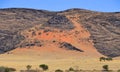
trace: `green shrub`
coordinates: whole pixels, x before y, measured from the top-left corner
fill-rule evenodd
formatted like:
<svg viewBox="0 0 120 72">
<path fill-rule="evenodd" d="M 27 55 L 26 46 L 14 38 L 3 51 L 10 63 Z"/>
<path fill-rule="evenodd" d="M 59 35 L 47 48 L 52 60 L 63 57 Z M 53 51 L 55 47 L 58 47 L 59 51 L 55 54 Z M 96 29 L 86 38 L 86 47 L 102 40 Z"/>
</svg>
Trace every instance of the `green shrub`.
<svg viewBox="0 0 120 72">
<path fill-rule="evenodd" d="M 70 66 L 69 71 L 73 71 L 75 70 L 71 67 Z"/>
<path fill-rule="evenodd" d="M 99 60 L 102 61 L 102 60 L 105 61 L 105 60 L 107 61 L 111 61 L 114 60 L 110 57 L 104 58 L 106 57 L 100 57 Z"/>
<path fill-rule="evenodd" d="M 44 71 L 48 70 L 48 65 L 44 64 L 42 64 L 38 66 L 44 70 Z"/>
<path fill-rule="evenodd" d="M 100 57 L 99 60 L 102 61 L 102 60 L 105 61 L 107 59 L 104 57 Z"/>
<path fill-rule="evenodd" d="M 110 57 L 106 58 L 107 61 L 111 61 L 114 60 Z"/>
<path fill-rule="evenodd" d="M 30 65 L 28 65 L 26 66 L 27 70 L 30 70 L 32 66 Z"/>
<path fill-rule="evenodd" d="M 109 69 L 108 65 L 103 65 L 103 69 L 106 71 L 110 70 Z"/>
</svg>

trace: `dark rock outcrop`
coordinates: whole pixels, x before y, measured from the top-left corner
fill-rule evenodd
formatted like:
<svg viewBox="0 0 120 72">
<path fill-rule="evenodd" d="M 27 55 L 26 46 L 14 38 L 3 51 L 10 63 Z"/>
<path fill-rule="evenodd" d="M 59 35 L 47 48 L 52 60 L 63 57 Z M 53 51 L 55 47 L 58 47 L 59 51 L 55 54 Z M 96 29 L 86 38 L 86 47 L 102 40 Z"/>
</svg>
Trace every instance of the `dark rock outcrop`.
<svg viewBox="0 0 120 72">
<path fill-rule="evenodd" d="M 65 17 L 67 16 L 61 15 L 57 15 L 53 16 L 50 20 L 49 18 L 47 26 L 61 29 L 66 29 L 70 30 L 74 28 L 73 23 L 72 25 L 72 21 L 71 23 L 70 20 Z"/>
<path fill-rule="evenodd" d="M 65 42 L 61 43 L 60 44 L 60 48 L 64 48 L 68 50 L 73 50 L 83 52 L 85 51 L 79 49 L 79 48 L 74 47 L 72 44 Z"/>
</svg>

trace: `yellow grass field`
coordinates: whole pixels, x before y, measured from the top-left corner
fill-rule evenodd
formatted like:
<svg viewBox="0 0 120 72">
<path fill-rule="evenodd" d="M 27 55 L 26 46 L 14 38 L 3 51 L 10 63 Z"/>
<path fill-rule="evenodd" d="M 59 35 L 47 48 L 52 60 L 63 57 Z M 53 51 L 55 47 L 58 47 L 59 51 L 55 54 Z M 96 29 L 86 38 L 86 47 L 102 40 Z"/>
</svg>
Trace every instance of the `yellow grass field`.
<svg viewBox="0 0 120 72">
<path fill-rule="evenodd" d="M 7 54 L 1 54 L 0 57 L 0 65 L 3 66 L 12 67 L 17 69 L 17 72 L 19 72 L 19 70 L 25 70 L 27 65 L 32 65 L 32 69 L 39 69 L 39 65 L 42 64 L 46 64 L 50 67 L 49 68 L 48 72 L 49 72 L 53 71 L 52 72 L 57 69 L 60 69 L 65 70 L 71 67 L 78 69 L 87 70 L 94 70 L 94 69 L 98 70 L 102 70 L 102 66 L 106 64 L 109 65 L 109 69 L 116 70 L 120 69 L 120 59 L 115 57 L 113 61 L 107 61 L 103 62 L 105 61 L 100 62 L 99 59 L 99 55 L 98 57 L 94 55 L 89 56 L 81 53 L 69 51 L 67 51 L 67 54 L 63 49 L 63 52 L 47 52 L 47 54 L 45 53 L 40 53 L 37 51 L 35 52 L 34 50 L 30 49 L 26 49 L 26 52 L 24 49 L 25 54 L 22 53 L 22 50 L 16 53 L 17 52 L 13 51 L 9 54 L 5 53 Z"/>
</svg>

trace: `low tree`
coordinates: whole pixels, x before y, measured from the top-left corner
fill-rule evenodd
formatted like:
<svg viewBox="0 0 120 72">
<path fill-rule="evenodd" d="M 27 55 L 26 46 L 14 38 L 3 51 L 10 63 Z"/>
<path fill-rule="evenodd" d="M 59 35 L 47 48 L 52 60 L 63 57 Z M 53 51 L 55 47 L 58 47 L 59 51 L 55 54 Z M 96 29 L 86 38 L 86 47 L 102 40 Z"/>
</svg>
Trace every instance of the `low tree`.
<svg viewBox="0 0 120 72">
<path fill-rule="evenodd" d="M 108 65 L 103 65 L 103 69 L 104 71 L 108 71 L 109 69 Z"/>
<path fill-rule="evenodd" d="M 107 59 L 104 57 L 100 57 L 99 60 L 102 61 L 102 60 L 105 61 Z"/>
<path fill-rule="evenodd" d="M 32 66 L 30 65 L 28 65 L 26 66 L 27 70 L 30 70 Z"/>
<path fill-rule="evenodd" d="M 107 61 L 111 61 L 114 60 L 110 57 L 106 58 Z"/>
<path fill-rule="evenodd" d="M 106 57 L 100 57 L 99 60 L 102 61 L 106 61 L 104 60 L 108 61 L 112 61 L 113 59 L 110 57 L 104 58 Z"/>
<path fill-rule="evenodd" d="M 38 66 L 43 69 L 43 71 L 49 70 L 47 69 L 49 68 L 48 65 L 44 64 L 42 64 Z"/>
<path fill-rule="evenodd" d="M 73 71 L 75 70 L 71 67 L 70 66 L 69 71 Z"/>
</svg>

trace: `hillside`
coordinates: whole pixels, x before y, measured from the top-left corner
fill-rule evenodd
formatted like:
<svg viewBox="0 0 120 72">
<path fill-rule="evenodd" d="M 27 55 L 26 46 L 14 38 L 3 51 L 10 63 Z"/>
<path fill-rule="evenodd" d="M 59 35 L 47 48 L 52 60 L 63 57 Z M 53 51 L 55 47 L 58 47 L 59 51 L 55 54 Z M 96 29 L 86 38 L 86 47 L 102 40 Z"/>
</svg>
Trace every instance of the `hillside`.
<svg viewBox="0 0 120 72">
<path fill-rule="evenodd" d="M 120 14 L 119 12 L 111 13 L 107 13 L 97 12 L 81 9 L 71 9 L 63 11 L 57 12 L 55 12 L 43 10 L 27 9 L 23 8 L 10 8 L 8 9 L 0 9 L 0 53 L 4 53 L 13 50 L 13 53 L 19 53 L 21 54 L 26 51 L 26 49 L 32 48 L 32 49 L 37 51 L 40 52 L 45 51 L 46 53 L 50 52 L 51 53 L 54 51 L 60 53 L 69 51 L 74 53 L 75 52 L 79 52 L 78 56 L 79 54 L 92 55 L 90 56 L 96 55 L 100 56 L 99 52 L 104 55 L 112 57 L 120 56 Z M 19 52 L 21 49 L 25 50 L 25 51 Z"/>
</svg>

